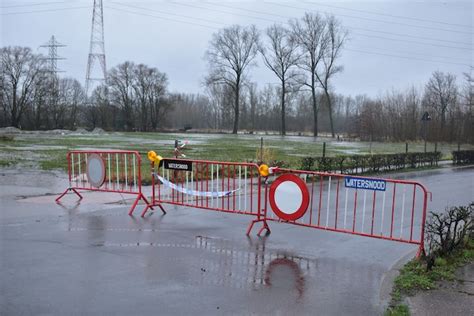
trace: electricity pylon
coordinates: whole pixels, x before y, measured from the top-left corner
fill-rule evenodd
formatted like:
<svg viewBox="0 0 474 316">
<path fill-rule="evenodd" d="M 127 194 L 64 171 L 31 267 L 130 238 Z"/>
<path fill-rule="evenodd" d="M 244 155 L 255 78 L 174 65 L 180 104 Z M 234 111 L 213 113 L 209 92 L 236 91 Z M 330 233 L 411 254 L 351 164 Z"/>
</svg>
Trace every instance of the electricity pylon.
<svg viewBox="0 0 474 316">
<path fill-rule="evenodd" d="M 89 51 L 85 86 L 87 95 L 89 95 L 91 88 L 93 88 L 94 83 L 105 83 L 106 79 L 106 60 L 104 42 L 104 34 L 103 11 L 103 0 L 94 0 L 91 34 L 90 41 L 90 51 Z M 98 62 L 101 70 L 95 70 L 95 66 Z"/>
</svg>

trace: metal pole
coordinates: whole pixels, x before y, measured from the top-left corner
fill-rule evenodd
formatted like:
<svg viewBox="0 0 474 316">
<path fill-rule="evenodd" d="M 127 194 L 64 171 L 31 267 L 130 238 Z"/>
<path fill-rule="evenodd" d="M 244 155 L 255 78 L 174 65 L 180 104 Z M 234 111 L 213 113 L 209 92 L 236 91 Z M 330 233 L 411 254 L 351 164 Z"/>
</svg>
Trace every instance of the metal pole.
<svg viewBox="0 0 474 316">
<path fill-rule="evenodd" d="M 174 146 L 174 150 L 175 158 L 178 158 L 178 145 L 179 141 L 177 140 L 175 140 Z"/>
<path fill-rule="evenodd" d="M 426 131 L 426 121 L 423 121 L 423 131 L 424 137 L 423 135 L 424 141 L 424 153 L 426 153 L 427 142 Z"/>
</svg>

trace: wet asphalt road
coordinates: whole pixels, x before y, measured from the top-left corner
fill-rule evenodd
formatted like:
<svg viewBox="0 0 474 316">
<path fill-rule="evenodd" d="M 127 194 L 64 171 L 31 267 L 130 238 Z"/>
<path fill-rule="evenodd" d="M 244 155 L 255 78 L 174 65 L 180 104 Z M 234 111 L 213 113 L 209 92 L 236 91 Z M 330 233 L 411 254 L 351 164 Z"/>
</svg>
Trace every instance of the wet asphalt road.
<svg viewBox="0 0 474 316">
<path fill-rule="evenodd" d="M 86 193 L 84 201 L 77 205 L 72 195 L 65 198 L 63 207 L 54 203 L 54 197 L 45 194 L 58 193 L 66 187 L 64 175 L 34 171 L 2 170 L 0 174 L 0 315 L 36 314 L 111 314 L 115 315 L 170 314 L 261 314 L 382 315 L 386 302 L 381 295 L 385 277 L 395 264 L 405 257 L 414 255 L 416 246 L 387 241 L 274 223 L 270 223 L 273 233 L 266 238 L 246 237 L 245 232 L 251 217 L 185 208 L 166 206 L 168 214 L 164 216 L 156 213 L 146 218 L 126 216 L 128 206 L 113 203 L 122 197 L 112 194 Z M 465 204 L 474 199 L 474 168 L 445 169 L 389 176 L 422 181 L 434 195 L 429 210 L 439 210 L 449 205 Z"/>
</svg>

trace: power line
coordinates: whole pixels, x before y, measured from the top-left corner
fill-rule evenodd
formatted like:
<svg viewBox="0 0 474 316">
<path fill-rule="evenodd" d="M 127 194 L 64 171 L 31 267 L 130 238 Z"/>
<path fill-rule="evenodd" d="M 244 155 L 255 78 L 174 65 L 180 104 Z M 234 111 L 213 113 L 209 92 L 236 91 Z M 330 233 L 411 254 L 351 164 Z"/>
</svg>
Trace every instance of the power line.
<svg viewBox="0 0 474 316">
<path fill-rule="evenodd" d="M 12 12 L 7 13 L 3 13 L 1 14 L 2 16 L 13 15 L 30 14 L 33 13 L 40 13 L 51 12 L 62 11 L 80 9 L 91 8 L 91 6 L 80 6 L 78 7 L 61 8 L 55 9 L 47 9 L 30 11 Z"/>
<path fill-rule="evenodd" d="M 419 18 L 400 15 L 396 15 L 366 10 L 348 8 L 344 7 L 326 4 L 310 1 L 303 1 L 303 2 L 314 5 L 319 6 L 330 7 L 338 9 L 351 11 L 358 12 L 375 15 L 386 16 L 399 19 L 403 19 L 416 21 L 423 22 L 433 23 L 445 25 L 449 25 L 468 28 L 472 28 L 472 25 L 459 24 L 441 21 L 428 19 Z M 265 12 L 260 13 L 286 18 L 286 16 Z M 218 4 L 214 2 L 205 4 L 210 4 L 215 5 L 224 6 L 222 3 Z M 227 6 L 230 8 L 244 10 L 244 9 Z M 151 4 L 157 4 L 156 1 L 151 1 Z M 132 2 L 137 4 L 137 1 Z M 160 3 L 163 1 L 157 1 Z M 254 11 L 257 12 L 259 11 Z"/>
<path fill-rule="evenodd" d="M 355 49 L 359 49 L 363 50 L 364 49 L 372 51 L 372 50 L 376 50 L 384 52 L 387 52 L 391 54 L 396 53 L 394 54 L 410 55 L 414 55 L 426 57 L 431 58 L 447 59 L 452 60 L 456 60 L 462 62 L 468 63 L 472 61 L 471 60 L 463 58 L 453 57 L 449 56 L 429 55 L 428 55 L 424 53 L 420 53 L 404 51 L 397 51 L 376 47 L 371 47 L 365 46 L 362 49 L 355 46 L 349 46 Z"/>
<path fill-rule="evenodd" d="M 22 7 L 26 7 L 41 6 L 47 5 L 62 4 L 67 3 L 67 1 L 55 1 L 57 2 L 37 3 L 24 4 L 10 5 L 6 5 L 0 6 L 0 8 L 5 9 Z"/>
<path fill-rule="evenodd" d="M 444 45 L 432 43 L 425 43 L 417 41 L 406 40 L 398 39 L 383 37 L 384 36 L 371 35 L 360 33 L 353 33 L 359 36 L 363 36 L 373 38 L 378 38 L 386 40 L 396 41 L 403 42 L 412 43 L 422 45 L 426 45 L 439 47 L 448 48 L 454 49 L 471 51 L 472 49 L 465 47 L 461 47 Z"/>
<path fill-rule="evenodd" d="M 467 64 L 459 63 L 444 61 L 437 61 L 414 57 L 409 56 L 405 56 L 389 54 L 383 53 L 373 52 L 356 49 L 345 48 L 346 50 L 356 52 L 367 54 L 378 55 L 406 59 L 415 60 L 427 62 L 437 63 L 452 64 L 457 65 L 466 66 L 470 67 L 472 65 Z"/>
<path fill-rule="evenodd" d="M 451 64 L 465 66 L 471 66 L 467 64 L 445 61 L 439 61 L 429 60 L 424 58 L 420 58 L 408 56 L 395 55 L 386 53 L 382 53 L 366 51 L 358 49 L 354 49 L 346 48 L 346 50 L 351 51 L 367 54 L 398 58 L 415 60 L 434 63 Z M 219 28 L 196 23 L 179 20 L 149 14 L 127 10 L 126 9 L 111 7 L 109 4 L 106 8 L 133 14 L 141 16 L 145 16 L 159 19 L 164 20 L 169 20 L 174 22 L 187 24 L 199 26 L 215 30 L 218 30 Z M 426 57 L 441 58 L 449 58 L 451 57 L 431 56 Z M 146 10 L 144 7 L 142 10 Z"/>
<path fill-rule="evenodd" d="M 46 5 L 57 4 L 61 4 L 69 2 L 67 1 L 57 1 L 55 2 L 48 2 L 36 3 L 24 4 L 10 5 L 0 6 L 0 8 L 9 8 L 24 7 L 41 6 Z"/>
<path fill-rule="evenodd" d="M 391 35 L 421 39 L 433 41 L 446 42 L 448 42 L 456 44 L 464 44 L 457 41 L 453 41 L 433 38 L 428 37 L 418 36 L 408 34 L 404 34 L 384 31 L 369 29 L 351 26 L 351 29 L 355 29 L 357 30 L 373 32 Z M 241 8 L 236 7 L 227 5 L 214 3 L 210 3 L 210 5 L 223 7 L 233 9 L 260 14 L 268 15 L 269 16 L 274 16 L 288 19 L 291 17 L 278 14 L 270 13 L 251 9 Z M 273 21 L 276 22 L 280 22 L 278 21 Z"/>
<path fill-rule="evenodd" d="M 133 14 L 142 16 L 146 16 L 163 20 L 166 20 L 181 23 L 197 26 L 203 27 L 215 30 L 217 30 L 220 28 L 197 23 L 184 21 L 163 17 L 158 16 L 139 12 L 132 11 L 125 9 L 120 8 L 112 7 L 109 5 L 107 5 L 106 8 L 111 9 L 116 11 L 120 11 Z"/>
<path fill-rule="evenodd" d="M 209 8 L 205 7 L 197 6 L 193 4 L 186 3 L 186 4 L 182 3 L 172 2 L 169 4 L 193 8 L 196 8 L 202 10 L 214 11 L 215 12 L 229 14 L 242 17 L 251 18 L 259 20 L 266 21 L 274 23 L 285 23 L 287 22 L 278 21 L 260 17 L 246 15 L 222 10 Z M 215 5 L 219 6 L 220 5 L 216 4 L 213 3 L 209 5 Z M 205 3 L 208 4 L 210 3 Z"/>
<path fill-rule="evenodd" d="M 360 33 L 352 33 L 354 34 L 363 36 L 393 41 L 412 43 L 422 45 L 434 46 L 439 47 L 456 49 L 465 50 L 471 50 L 470 48 L 444 45 L 432 43 L 425 43 L 418 41 L 404 40 L 385 37 L 375 35 L 371 35 Z M 171 3 L 174 5 L 196 8 L 198 9 L 212 11 L 240 16 L 260 20 L 271 21 L 269 22 L 284 24 L 289 24 L 286 22 L 284 22 L 273 20 L 252 16 L 240 14 L 222 10 L 211 8 L 197 6 L 195 5 L 179 3 Z"/>
<path fill-rule="evenodd" d="M 128 7 L 136 9 L 154 12 L 162 14 L 170 15 L 180 17 L 192 19 L 201 21 L 209 23 L 218 24 L 221 26 L 225 25 L 225 24 L 206 19 L 195 17 L 184 15 L 177 14 L 159 10 L 146 8 L 138 6 L 129 5 L 118 2 L 116 2 L 112 1 L 111 3 L 115 5 L 125 6 Z"/>
<path fill-rule="evenodd" d="M 330 7 L 338 9 L 351 11 L 358 12 L 375 15 L 386 16 L 394 18 L 412 20 L 416 21 L 434 23 L 438 24 L 456 26 L 461 27 L 472 28 L 472 26 L 468 25 L 452 23 L 434 20 L 418 18 L 398 15 L 389 14 L 378 12 L 349 8 L 326 4 L 315 2 L 308 1 L 304 1 L 305 3 L 312 4 L 317 6 Z"/>
<path fill-rule="evenodd" d="M 416 25 L 390 21 L 381 20 L 369 18 L 350 15 L 344 14 L 335 14 L 331 12 L 323 11 L 320 12 L 327 14 L 332 14 L 336 16 L 340 16 L 350 18 L 370 21 L 389 24 L 394 24 L 411 27 L 418 28 L 435 30 L 448 32 L 459 33 L 470 34 L 468 35 L 474 34 L 471 32 L 454 30 L 435 27 L 423 26 Z M 284 4 L 272 2 L 267 2 L 274 5 L 288 8 L 307 11 L 307 9 L 299 7 L 292 6 Z M 310 10 L 313 11 L 314 13 L 314 10 Z"/>
</svg>

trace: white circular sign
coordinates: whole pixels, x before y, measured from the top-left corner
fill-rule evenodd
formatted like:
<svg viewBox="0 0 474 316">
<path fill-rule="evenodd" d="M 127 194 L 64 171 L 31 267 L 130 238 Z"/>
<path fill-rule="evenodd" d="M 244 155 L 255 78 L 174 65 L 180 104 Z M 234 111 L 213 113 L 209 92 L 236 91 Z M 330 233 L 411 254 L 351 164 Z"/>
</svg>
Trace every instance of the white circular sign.
<svg viewBox="0 0 474 316">
<path fill-rule="evenodd" d="M 286 214 L 292 214 L 296 212 L 300 208 L 302 201 L 302 192 L 296 183 L 288 180 L 281 183 L 276 187 L 275 192 L 275 203 L 278 208 L 282 212 Z"/>
<path fill-rule="evenodd" d="M 281 219 L 289 221 L 298 219 L 304 215 L 309 205 L 309 193 L 304 181 L 295 175 L 291 174 L 282 174 L 270 185 L 269 198 L 270 205 L 274 213 Z"/>
<path fill-rule="evenodd" d="M 96 154 L 92 154 L 88 156 L 87 165 L 87 177 L 92 186 L 99 188 L 104 183 L 105 179 L 105 165 L 104 161 L 100 155 Z"/>
</svg>

